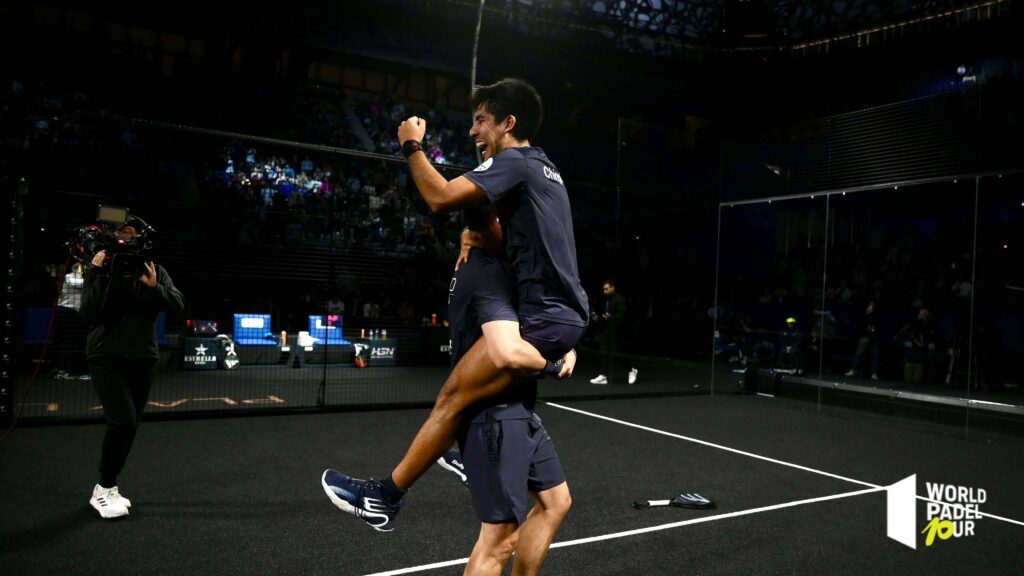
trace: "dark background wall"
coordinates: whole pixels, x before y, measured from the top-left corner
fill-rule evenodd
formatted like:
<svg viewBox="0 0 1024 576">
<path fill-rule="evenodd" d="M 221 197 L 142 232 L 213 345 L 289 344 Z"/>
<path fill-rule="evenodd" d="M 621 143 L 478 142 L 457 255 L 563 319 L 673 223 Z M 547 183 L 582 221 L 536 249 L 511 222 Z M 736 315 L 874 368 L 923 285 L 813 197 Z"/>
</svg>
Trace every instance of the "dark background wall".
<svg viewBox="0 0 1024 576">
<path fill-rule="evenodd" d="M 354 106 L 379 97 L 402 103 L 408 112 L 433 112 L 465 119 L 476 11 L 474 3 L 424 1 L 369 3 L 299 3 L 262 11 L 187 2 L 164 8 L 50 2 L 2 7 L 5 53 L 3 88 L 3 170 L 9 191 L 19 178 L 27 178 L 25 298 L 45 301 L 44 263 L 59 261 L 68 227 L 90 220 L 97 200 L 127 205 L 155 217 L 163 234 L 157 252 L 180 268 L 179 277 L 196 297 L 192 313 L 216 315 L 226 299 L 209 288 L 211 276 L 229 283 L 233 300 L 254 303 L 320 300 L 342 270 L 367 270 L 343 288 L 353 303 L 396 276 L 409 279 L 406 291 L 418 293 L 416 317 L 429 312 L 437 265 L 451 257 L 443 242 L 408 254 L 381 256 L 381 247 L 365 242 L 331 244 L 329 233 L 312 246 L 307 238 L 260 245 L 238 240 L 244 221 L 266 219 L 260 211 L 217 196 L 204 177 L 219 169 L 225 147 L 240 151 L 253 144 L 282 156 L 311 154 L 343 173 L 379 172 L 399 183 L 401 166 L 382 160 L 356 160 L 333 149 L 360 149 L 358 137 L 318 133 L 309 118 L 311 91 L 318 106 L 331 99 Z M 496 2 L 484 14 L 477 73 L 478 83 L 519 75 L 535 83 L 545 98 L 545 123 L 536 141 L 559 165 L 573 195 L 582 276 L 589 293 L 597 294 L 602 279 L 615 276 L 638 314 L 661 328 L 645 333 L 638 322 L 634 344 L 653 343 L 681 355 L 704 355 L 714 292 L 717 210 L 720 200 L 812 191 L 806 180 L 791 179 L 783 185 L 748 167 L 777 166 L 780 149 L 805 162 L 809 155 L 828 165 L 836 140 L 823 147 L 814 140 L 823 124 L 829 136 L 846 115 L 911 99 L 961 94 L 970 115 L 971 141 L 984 144 L 984 162 L 969 164 L 973 169 L 1012 168 L 1019 148 L 1021 66 L 1020 11 L 1016 3 L 1002 2 L 986 16 L 977 10 L 912 26 L 914 18 L 941 13 L 941 7 L 855 18 L 800 30 L 778 13 L 779 3 L 759 3 L 763 11 L 728 3 L 703 15 L 689 31 L 649 35 L 610 29 L 586 15 L 527 9 L 513 2 Z M 271 271 L 288 263 L 291 277 L 305 278 L 299 290 Z M 318 217 L 326 230 L 345 208 L 335 205 Z M 197 243 L 209 251 L 198 266 L 184 266 Z M 53 136 L 63 125 L 87 134 L 74 138 Z M 262 142 L 252 138 L 272 138 L 331 150 Z M 345 107 L 327 108 L 334 122 L 344 123 Z M 423 214 L 423 206 L 408 203 L 404 215 Z M 871 171 L 857 169 L 845 186 Z M 758 147 L 769 147 L 775 155 L 757 155 Z M 434 220 L 439 232 L 455 224 Z M 33 129 L 46 119 L 47 135 Z"/>
</svg>

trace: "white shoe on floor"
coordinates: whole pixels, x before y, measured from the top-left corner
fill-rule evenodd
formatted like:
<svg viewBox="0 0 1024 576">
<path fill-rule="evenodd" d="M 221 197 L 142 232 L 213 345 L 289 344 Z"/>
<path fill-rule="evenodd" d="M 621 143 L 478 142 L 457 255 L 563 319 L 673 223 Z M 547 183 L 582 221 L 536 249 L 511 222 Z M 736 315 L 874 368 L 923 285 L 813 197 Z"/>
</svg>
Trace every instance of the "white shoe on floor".
<svg viewBox="0 0 1024 576">
<path fill-rule="evenodd" d="M 127 508 L 131 508 L 132 504 L 130 500 L 125 496 L 120 494 L 119 489 L 116 485 L 110 489 L 110 497 L 119 499 Z"/>
<path fill-rule="evenodd" d="M 638 375 L 638 371 L 636 368 L 632 368 L 629 373 L 628 378 L 628 384 L 632 385 L 633 383 L 634 385 L 637 380 Z"/>
<path fill-rule="evenodd" d="M 128 504 L 125 503 L 125 499 L 120 496 L 117 487 L 109 488 L 105 488 L 97 484 L 94 489 L 90 498 L 89 503 L 99 513 L 102 518 L 115 518 L 129 515 Z"/>
<path fill-rule="evenodd" d="M 598 375 L 598 376 L 590 380 L 590 383 L 594 384 L 603 385 L 607 384 L 608 382 L 607 378 L 603 375 Z"/>
</svg>

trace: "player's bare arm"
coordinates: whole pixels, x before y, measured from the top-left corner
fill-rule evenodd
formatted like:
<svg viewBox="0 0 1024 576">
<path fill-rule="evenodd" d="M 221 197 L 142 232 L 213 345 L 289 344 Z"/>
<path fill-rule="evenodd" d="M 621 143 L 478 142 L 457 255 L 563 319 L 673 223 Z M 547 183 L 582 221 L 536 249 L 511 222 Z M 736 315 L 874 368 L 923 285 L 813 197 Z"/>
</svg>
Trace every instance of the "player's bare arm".
<svg viewBox="0 0 1024 576">
<path fill-rule="evenodd" d="M 486 201 L 487 197 L 483 190 L 462 175 L 448 182 L 434 167 L 420 148 L 409 154 L 408 159 L 411 176 L 421 195 L 433 212 L 451 212 L 468 206 Z M 404 150 L 407 142 L 422 143 L 426 130 L 426 120 L 413 116 L 401 123 L 398 130 L 398 139 Z"/>
</svg>

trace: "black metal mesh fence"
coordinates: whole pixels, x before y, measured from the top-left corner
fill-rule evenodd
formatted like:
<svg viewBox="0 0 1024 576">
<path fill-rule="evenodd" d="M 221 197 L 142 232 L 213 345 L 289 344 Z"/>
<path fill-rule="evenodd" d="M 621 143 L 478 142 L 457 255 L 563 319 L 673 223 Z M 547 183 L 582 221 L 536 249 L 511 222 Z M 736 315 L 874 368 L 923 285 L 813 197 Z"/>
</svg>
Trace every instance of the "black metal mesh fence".
<svg viewBox="0 0 1024 576">
<path fill-rule="evenodd" d="M 21 257 L 13 396 L 22 419 L 44 421 L 102 417 L 102 411 L 89 378 L 85 352 L 86 326 L 79 313 L 83 266 L 70 255 L 83 227 L 96 224 L 98 205 L 126 208 L 152 227 L 152 247 L 144 257 L 162 265 L 186 298 L 185 310 L 163 312 L 157 324 L 160 358 L 148 411 L 184 413 L 423 404 L 432 402 L 449 369 L 446 293 L 462 227 L 460 215 L 432 215 L 411 184 L 404 158 L 397 154 L 374 125 L 350 131 L 348 144 L 362 143 L 376 152 L 57 109 L 43 125 L 39 111 L 5 117 L 5 131 L 25 138 L 14 165 L 26 183 L 16 202 L 24 215 L 16 226 L 24 238 L 15 249 Z M 708 327 L 686 320 L 700 308 L 696 301 L 678 307 L 670 289 L 646 290 L 654 270 L 626 255 L 620 261 L 634 316 L 621 353 L 642 364 L 641 387 L 599 390 L 588 383 L 601 364 L 597 333 L 589 333 L 581 348 L 580 377 L 561 386 L 545 388 L 547 397 L 692 391 L 694 381 L 706 380 L 706 371 L 668 359 L 693 358 L 693 334 Z M 569 184 L 585 289 L 599 302 L 601 281 L 624 245 L 607 224 L 619 217 L 606 188 Z M 474 153 L 456 145 L 460 128 L 440 129 L 429 152 L 448 179 L 464 172 Z M 642 217 L 630 213 L 623 234 L 641 223 Z M 631 138 L 638 147 L 650 145 L 640 135 Z M 645 198 L 631 194 L 629 200 L 641 206 Z M 671 251 L 676 241 L 660 240 Z"/>
<path fill-rule="evenodd" d="M 187 299 L 184 312 L 162 312 L 157 326 L 160 351 L 157 380 L 150 398 L 152 410 L 198 410 L 421 402 L 431 401 L 448 368 L 445 291 L 461 225 L 458 215 L 431 215 L 410 185 L 402 157 L 93 115 L 64 113 L 45 130 L 27 125 L 26 147 L 19 152 L 26 194 L 18 197 L 24 216 L 18 227 L 23 234 L 20 307 L 24 312 L 16 336 L 20 343 L 14 387 L 23 418 L 45 417 L 68 418 L 95 417 L 101 413 L 89 380 L 84 347 L 88 328 L 78 313 L 83 271 L 67 246 L 81 238 L 81 227 L 96 225 L 98 205 L 124 207 L 153 227 L 147 258 L 162 265 Z M 365 369 L 355 363 L 357 351 L 367 359 Z"/>
</svg>

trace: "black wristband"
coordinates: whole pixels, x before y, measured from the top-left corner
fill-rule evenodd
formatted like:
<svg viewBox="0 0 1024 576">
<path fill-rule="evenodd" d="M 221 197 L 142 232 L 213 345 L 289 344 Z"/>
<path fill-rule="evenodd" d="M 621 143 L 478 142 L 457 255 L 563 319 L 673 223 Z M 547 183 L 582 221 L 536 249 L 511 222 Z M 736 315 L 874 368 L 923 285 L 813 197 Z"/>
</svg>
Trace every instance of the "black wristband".
<svg viewBox="0 0 1024 576">
<path fill-rule="evenodd" d="M 543 373 L 553 375 L 557 375 L 560 373 L 562 366 L 562 359 L 560 359 L 556 362 L 552 362 L 549 360 L 547 361 L 543 370 Z"/>
<path fill-rule="evenodd" d="M 408 158 L 415 152 L 423 150 L 421 142 L 410 139 L 406 141 L 402 144 L 402 152 L 405 157 Z"/>
</svg>

